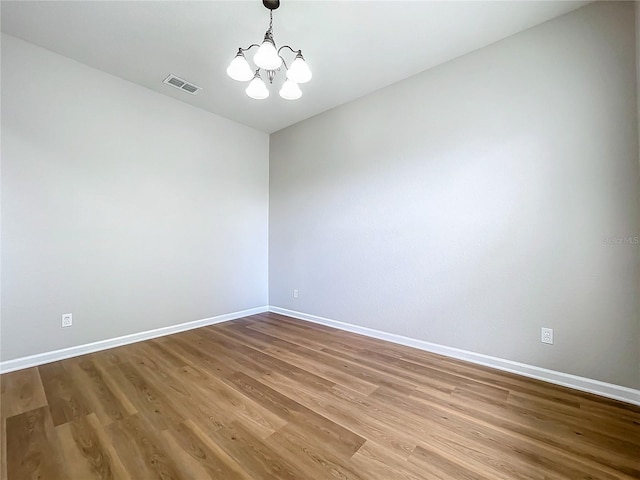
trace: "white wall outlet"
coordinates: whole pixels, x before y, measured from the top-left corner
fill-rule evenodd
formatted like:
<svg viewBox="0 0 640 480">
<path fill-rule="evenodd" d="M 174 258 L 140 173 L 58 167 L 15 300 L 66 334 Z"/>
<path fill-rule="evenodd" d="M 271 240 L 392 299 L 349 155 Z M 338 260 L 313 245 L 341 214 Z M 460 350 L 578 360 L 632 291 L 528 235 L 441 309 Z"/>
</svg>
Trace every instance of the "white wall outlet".
<svg viewBox="0 0 640 480">
<path fill-rule="evenodd" d="M 298 289 L 293 289 L 293 298 L 298 298 Z"/>
<path fill-rule="evenodd" d="M 554 343 L 553 334 L 553 329 L 549 328 L 543 328 L 545 327 L 541 328 L 541 342 L 544 343 L 548 344 L 552 344 Z"/>
<path fill-rule="evenodd" d="M 71 312 L 67 314 L 63 314 L 62 317 L 62 327 L 71 327 L 73 323 L 72 316 Z"/>
</svg>

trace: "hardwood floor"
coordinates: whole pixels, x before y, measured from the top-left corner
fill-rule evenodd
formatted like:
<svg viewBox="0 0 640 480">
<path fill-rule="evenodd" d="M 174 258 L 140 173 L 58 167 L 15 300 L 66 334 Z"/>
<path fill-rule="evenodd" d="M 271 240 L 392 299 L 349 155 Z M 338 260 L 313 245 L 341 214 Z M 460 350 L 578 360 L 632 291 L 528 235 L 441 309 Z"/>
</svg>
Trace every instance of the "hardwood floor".
<svg viewBox="0 0 640 480">
<path fill-rule="evenodd" d="M 0 379 L 2 408 L 2 479 L 52 479 L 310 479 L 409 480 L 440 479 L 640 479 L 640 408 L 630 405 L 393 344 L 273 314 L 264 314 L 2 375 Z"/>
</svg>

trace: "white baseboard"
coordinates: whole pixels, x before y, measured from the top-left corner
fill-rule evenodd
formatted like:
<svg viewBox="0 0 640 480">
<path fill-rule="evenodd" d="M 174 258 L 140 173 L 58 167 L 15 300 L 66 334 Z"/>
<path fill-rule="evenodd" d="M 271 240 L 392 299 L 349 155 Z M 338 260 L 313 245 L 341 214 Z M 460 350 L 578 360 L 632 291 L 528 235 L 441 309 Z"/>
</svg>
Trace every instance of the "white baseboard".
<svg viewBox="0 0 640 480">
<path fill-rule="evenodd" d="M 213 317 L 155 329 L 86 344 L 19 358 L 0 362 L 0 374 L 35 366 L 116 347 L 176 333 L 232 320 L 269 311 L 267 305 L 255 308 L 234 312 Z"/>
<path fill-rule="evenodd" d="M 535 366 L 446 346 L 355 325 L 300 312 L 273 306 L 269 306 L 269 311 L 299 319 L 395 343 L 497 369 L 544 381 L 640 406 L 640 390 L 630 388 Z"/>
</svg>

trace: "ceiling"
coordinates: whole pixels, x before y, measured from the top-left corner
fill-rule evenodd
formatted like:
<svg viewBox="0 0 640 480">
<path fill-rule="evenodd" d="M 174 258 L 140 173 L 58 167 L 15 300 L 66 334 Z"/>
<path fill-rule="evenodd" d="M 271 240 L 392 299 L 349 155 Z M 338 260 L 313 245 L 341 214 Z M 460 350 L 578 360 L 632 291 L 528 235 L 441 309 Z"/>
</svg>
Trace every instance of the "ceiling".
<svg viewBox="0 0 640 480">
<path fill-rule="evenodd" d="M 270 133 L 371 92 L 589 3 L 585 1 L 284 1 L 274 13 L 274 38 L 278 46 L 287 44 L 302 51 L 315 76 L 310 82 L 301 86 L 304 95 L 297 101 L 282 100 L 277 93 L 283 79 L 283 72 L 276 75 L 269 99 L 252 100 L 244 94 L 245 85 L 228 78 L 224 70 L 239 48 L 260 42 L 268 25 L 268 12 L 259 0 L 235 1 L 1 1 L 2 31 L 101 70 L 262 131 Z M 161 83 L 170 72 L 202 88 L 198 95 L 193 96 Z"/>
</svg>

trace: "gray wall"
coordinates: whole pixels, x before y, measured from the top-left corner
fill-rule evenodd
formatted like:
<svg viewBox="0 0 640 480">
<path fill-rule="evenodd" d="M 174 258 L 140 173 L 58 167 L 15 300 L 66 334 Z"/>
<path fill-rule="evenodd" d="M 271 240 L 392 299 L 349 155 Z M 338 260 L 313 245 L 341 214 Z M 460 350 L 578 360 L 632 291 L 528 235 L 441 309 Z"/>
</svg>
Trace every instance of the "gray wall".
<svg viewBox="0 0 640 480">
<path fill-rule="evenodd" d="M 636 69 L 636 83 L 637 105 L 637 114 L 638 136 L 639 144 L 638 161 L 640 165 L 640 1 L 636 0 L 634 3 L 635 7 L 635 25 L 636 47 L 635 53 Z M 637 293 L 638 303 L 640 304 L 640 284 L 637 284 Z M 640 333 L 638 336 L 639 351 L 640 353 Z M 639 367 L 639 377 L 640 375 L 640 365 Z M 640 312 L 640 305 L 639 305 L 638 310 Z M 638 316 L 640 317 L 640 313 L 639 312 Z M 638 254 L 640 257 L 640 252 Z"/>
<path fill-rule="evenodd" d="M 7 35 L 2 35 L 2 360 L 9 359 L 266 305 L 268 297 L 267 271 L 268 207 L 268 136 L 83 65 Z M 74 327 L 61 330 L 61 313 L 73 312 Z"/>
<path fill-rule="evenodd" d="M 270 203 L 269 258 L 270 304 L 375 329 L 631 387 L 640 387 L 638 287 L 640 283 L 639 246 L 616 243 L 618 237 L 640 236 L 640 211 L 634 19 L 634 3 L 603 3 L 588 6 L 273 134 L 270 145 Z M 540 344 L 540 327 L 554 327 L 556 340 L 553 346 Z M 292 298 L 293 288 L 299 289 L 299 299 Z"/>
</svg>

